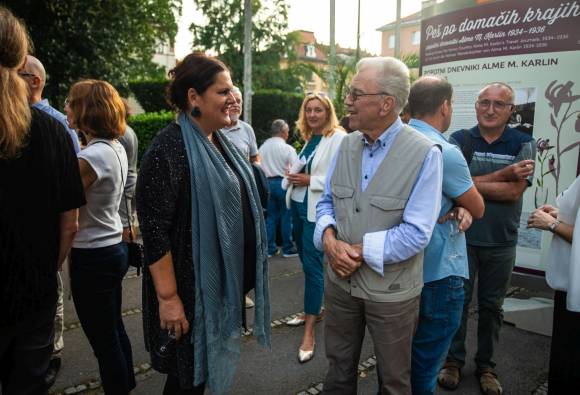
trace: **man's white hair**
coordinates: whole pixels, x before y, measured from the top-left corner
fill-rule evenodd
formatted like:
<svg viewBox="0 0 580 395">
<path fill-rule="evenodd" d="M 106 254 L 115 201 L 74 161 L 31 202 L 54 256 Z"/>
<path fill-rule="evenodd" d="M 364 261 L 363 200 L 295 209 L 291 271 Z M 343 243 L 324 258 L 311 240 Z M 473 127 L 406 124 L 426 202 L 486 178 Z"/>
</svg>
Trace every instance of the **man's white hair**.
<svg viewBox="0 0 580 395">
<path fill-rule="evenodd" d="M 359 72 L 371 69 L 375 72 L 376 80 L 380 92 L 387 93 L 395 98 L 395 111 L 398 115 L 406 104 L 408 99 L 410 88 L 409 70 L 407 66 L 399 60 L 392 57 L 369 57 L 361 59 L 357 64 L 355 69 Z"/>
<path fill-rule="evenodd" d="M 234 93 L 240 94 L 240 96 L 242 96 L 242 92 L 241 91 L 237 86 L 233 86 L 232 91 Z"/>
</svg>

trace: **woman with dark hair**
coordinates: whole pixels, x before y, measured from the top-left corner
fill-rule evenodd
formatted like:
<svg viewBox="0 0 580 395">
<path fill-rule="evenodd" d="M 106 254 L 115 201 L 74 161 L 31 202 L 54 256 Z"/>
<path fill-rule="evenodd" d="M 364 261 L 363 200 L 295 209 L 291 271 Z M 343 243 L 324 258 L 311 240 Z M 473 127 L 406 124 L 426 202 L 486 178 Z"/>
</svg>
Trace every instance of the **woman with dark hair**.
<svg viewBox="0 0 580 395">
<path fill-rule="evenodd" d="M 72 141 L 62 125 L 43 111 L 29 107 L 25 77 L 19 70 L 24 64 L 29 47 L 29 39 L 25 26 L 6 9 L 0 6 L 0 273 L 0 359 L 1 363 L 0 378 L 1 392 L 6 395 L 19 394 L 47 394 L 45 376 L 53 349 L 54 323 L 57 299 L 57 272 L 65 260 L 78 227 L 78 209 L 85 201 L 77 162 Z"/>
<path fill-rule="evenodd" d="M 239 360 L 245 292 L 255 287 L 255 314 L 253 332 L 261 343 L 270 345 L 270 320 L 265 226 L 258 193 L 249 163 L 219 129 L 230 123 L 229 110 L 234 103 L 233 86 L 228 68 L 218 60 L 199 53 L 189 55 L 170 72 L 171 82 L 167 91 L 168 100 L 178 112 L 177 119 L 158 133 L 143 158 L 137 184 L 137 210 L 144 243 L 147 267 L 144 271 L 143 288 L 145 342 L 155 369 L 168 375 L 163 394 L 203 394 L 206 383 L 213 394 L 223 394 L 229 389 Z"/>
<path fill-rule="evenodd" d="M 128 253 L 126 244 L 122 240 L 123 226 L 118 212 L 123 193 L 128 171 L 127 157 L 124 149 L 117 139 L 125 131 L 125 108 L 117 91 L 107 81 L 87 80 L 75 83 L 70 89 L 65 110 L 71 127 L 84 134 L 88 145 L 78 154 L 80 171 L 88 205 L 80 209 L 79 230 L 73 243 L 70 267 L 71 288 L 74 304 L 82 327 L 97 358 L 103 388 L 106 394 L 128 394 L 136 385 L 133 369 L 132 348 L 124 327 L 121 313 L 122 299 L 122 280 L 128 269 Z"/>
</svg>

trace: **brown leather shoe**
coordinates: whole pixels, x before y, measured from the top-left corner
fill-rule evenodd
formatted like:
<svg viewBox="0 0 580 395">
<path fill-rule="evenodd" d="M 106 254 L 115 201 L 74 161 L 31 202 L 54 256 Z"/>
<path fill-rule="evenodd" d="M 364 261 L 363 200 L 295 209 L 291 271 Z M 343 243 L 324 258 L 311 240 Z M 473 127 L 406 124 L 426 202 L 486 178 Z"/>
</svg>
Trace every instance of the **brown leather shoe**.
<svg viewBox="0 0 580 395">
<path fill-rule="evenodd" d="M 482 392 L 486 395 L 500 395 L 504 392 L 499 381 L 497 378 L 497 375 L 492 368 L 481 368 L 475 373 L 479 378 L 480 387 Z"/>
<path fill-rule="evenodd" d="M 459 363 L 455 361 L 446 361 L 443 367 L 440 371 L 437 380 L 439 385 L 444 388 L 450 390 L 455 390 L 459 385 L 461 379 L 461 375 L 460 371 L 461 367 Z"/>
</svg>

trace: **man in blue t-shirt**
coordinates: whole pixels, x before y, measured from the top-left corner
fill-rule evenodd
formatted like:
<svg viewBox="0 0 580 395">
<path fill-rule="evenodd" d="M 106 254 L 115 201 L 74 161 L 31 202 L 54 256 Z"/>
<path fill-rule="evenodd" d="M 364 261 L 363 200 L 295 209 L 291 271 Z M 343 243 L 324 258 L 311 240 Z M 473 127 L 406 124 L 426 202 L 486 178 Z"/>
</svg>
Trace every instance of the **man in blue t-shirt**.
<svg viewBox="0 0 580 395">
<path fill-rule="evenodd" d="M 472 218 L 482 218 L 484 211 L 484 201 L 474 185 L 466 162 L 460 150 L 454 145 L 449 143 L 442 133 L 446 131 L 451 123 L 453 87 L 445 80 L 438 77 L 428 76 L 421 78 L 414 83 L 410 90 L 409 103 L 411 118 L 409 125 L 442 147 L 443 173 L 440 219 L 434 230 L 430 241 L 424 252 L 424 287 L 421 294 L 419 324 L 413 340 L 412 353 L 412 373 L 411 380 L 413 393 L 428 394 L 435 394 L 437 374 L 443 363 L 453 337 L 460 324 L 463 308 L 464 295 L 463 284 L 469 277 L 465 236 L 464 232 L 471 224 Z"/>
<path fill-rule="evenodd" d="M 524 191 L 530 185 L 533 176 L 535 144 L 531 136 L 506 126 L 514 107 L 514 91 L 509 85 L 495 82 L 487 85 L 480 91 L 475 106 L 478 124 L 470 130 L 461 130 L 452 134 L 450 141 L 458 145 L 466 158 L 475 185 L 485 200 L 485 214 L 481 220 L 475 221 L 466 233 L 469 269 L 469 280 L 465 281 L 465 298 L 461 325 L 452 342 L 445 364 L 438 377 L 440 385 L 449 389 L 457 388 L 460 380 L 460 369 L 464 366 L 466 356 L 465 341 L 468 311 L 476 275 L 478 279 L 478 347 L 475 359 L 481 390 L 488 395 L 500 395 L 502 391 L 493 360 L 494 349 L 497 344 L 503 317 L 502 305 L 510 282 L 516 254 L 517 232 L 522 205 L 521 198 Z"/>
</svg>

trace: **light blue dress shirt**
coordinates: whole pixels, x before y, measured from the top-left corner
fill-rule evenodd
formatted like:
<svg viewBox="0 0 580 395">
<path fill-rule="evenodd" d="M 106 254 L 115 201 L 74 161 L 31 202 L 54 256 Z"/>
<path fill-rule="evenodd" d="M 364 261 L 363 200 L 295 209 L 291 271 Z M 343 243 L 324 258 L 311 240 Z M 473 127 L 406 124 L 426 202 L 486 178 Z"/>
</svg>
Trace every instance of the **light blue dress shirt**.
<svg viewBox="0 0 580 395">
<path fill-rule="evenodd" d="M 80 146 L 78 136 L 74 130 L 69 127 L 66 115 L 60 112 L 51 106 L 50 105 L 48 99 L 42 99 L 42 100 L 32 105 L 32 107 L 36 108 L 46 113 L 54 118 L 62 124 L 65 128 L 72 140 L 74 147 L 75 153 L 78 153 L 80 150 Z"/>
<path fill-rule="evenodd" d="M 467 258 L 465 233 L 452 228 L 453 221 L 449 221 L 443 224 L 436 224 L 430 241 L 424 252 L 424 283 L 431 282 L 451 276 L 458 276 L 469 279 L 469 272 Z M 443 165 L 443 174 L 441 208 L 439 216 L 443 216 L 453 208 L 454 204 L 453 200 L 467 192 L 474 185 L 465 158 L 457 146 L 448 142 L 446 138 L 437 130 L 425 122 L 411 118 L 409 125 L 442 147 Z"/>
<path fill-rule="evenodd" d="M 441 150 L 437 147 L 433 147 L 429 152 L 424 161 L 422 167 L 413 187 L 403 214 L 403 222 L 388 230 L 366 233 L 363 238 L 363 257 L 366 264 L 373 270 L 382 276 L 384 265 L 400 262 L 410 258 L 420 252 L 428 243 L 440 210 L 441 200 L 433 197 L 441 195 L 442 181 L 442 161 Z M 375 142 L 370 145 L 365 136 L 363 140 L 364 146 L 362 155 L 361 178 L 361 191 L 365 190 L 380 165 L 392 146 L 403 126 L 402 122 L 398 117 L 395 122 L 381 134 Z M 330 187 L 330 182 L 340 150 L 333 159 L 326 180 L 325 190 L 317 206 L 316 225 L 314 236 L 314 243 L 317 249 L 322 250 L 322 236 L 325 229 L 329 226 L 336 226 L 332 194 Z"/>
</svg>

